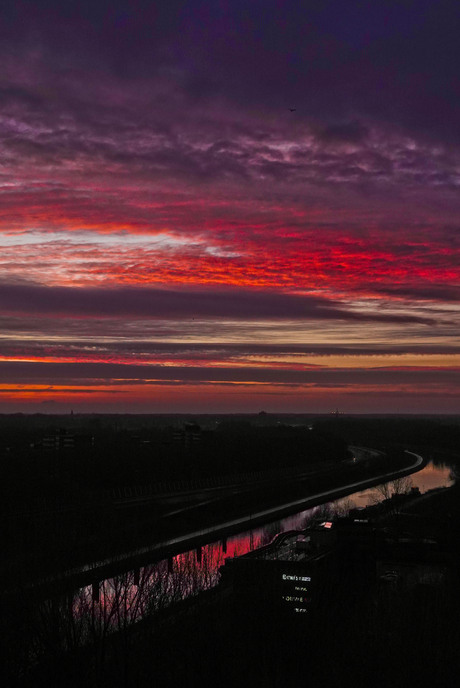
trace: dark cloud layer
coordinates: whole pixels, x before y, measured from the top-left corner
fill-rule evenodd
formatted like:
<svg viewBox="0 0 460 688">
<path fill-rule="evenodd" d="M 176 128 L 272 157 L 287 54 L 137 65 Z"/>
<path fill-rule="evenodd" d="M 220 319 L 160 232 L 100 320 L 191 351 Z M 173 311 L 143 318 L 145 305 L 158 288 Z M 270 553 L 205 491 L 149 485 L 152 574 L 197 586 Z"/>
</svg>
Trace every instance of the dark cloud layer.
<svg viewBox="0 0 460 688">
<path fill-rule="evenodd" d="M 433 318 L 407 314 L 396 314 L 376 311 L 358 312 L 336 301 L 314 296 L 302 296 L 277 292 L 234 289 L 224 289 L 213 291 L 209 289 L 199 289 L 175 290 L 143 288 L 78 288 L 19 285 L 0 285 L 0 311 L 4 313 L 29 313 L 54 314 L 58 316 L 85 317 L 128 316 L 178 319 L 182 318 L 271 319 L 288 319 L 346 320 L 360 322 L 417 323 L 434 324 Z"/>
<path fill-rule="evenodd" d="M 460 302 L 460 285 L 452 284 L 420 284 L 416 285 L 402 285 L 394 286 L 388 285 L 375 287 L 375 291 L 389 295 L 398 297 L 438 302 L 440 301 L 457 303 Z"/>
<path fill-rule="evenodd" d="M 372 2 L 329 0 L 325 2 L 264 0 L 221 2 L 206 0 L 158 2 L 145 1 L 111 3 L 102 1 L 71 3 L 49 0 L 38 3 L 25 0 L 5 0 L 2 4 L 2 42 L 18 54 L 41 47 L 54 70 L 69 73 L 77 70 L 104 69 L 122 79 L 166 74 L 177 81 L 190 99 L 205 101 L 211 97 L 222 97 L 256 107 L 285 109 L 294 106 L 301 115 L 330 120 L 331 125 L 339 126 L 357 115 L 374 118 L 427 133 L 436 138 L 460 138 L 458 90 L 460 9 L 456 0 L 419 0 Z"/>
<path fill-rule="evenodd" d="M 24 358 L 63 357 L 68 358 L 90 356 L 110 359 L 123 357 L 135 359 L 147 355 L 173 361 L 177 359 L 198 360 L 219 360 L 223 362 L 230 359 L 254 356 L 265 358 L 269 361 L 278 356 L 340 357 L 379 357 L 384 361 L 384 357 L 405 355 L 430 356 L 436 355 L 447 356 L 460 354 L 460 342 L 440 344 L 434 343 L 392 345 L 388 344 L 373 345 L 359 344 L 349 346 L 318 344 L 308 344 L 301 345 L 291 344 L 253 343 L 223 343 L 211 342 L 207 343 L 150 341 L 137 341 L 126 336 L 118 341 L 107 341 L 105 337 L 81 338 L 76 342 L 61 335 L 59 342 L 47 340 L 41 332 L 42 341 L 25 341 L 12 336 L 6 341 L 0 342 L 0 356 L 7 358 L 20 357 Z"/>
<path fill-rule="evenodd" d="M 162 381 L 226 383 L 234 382 L 297 385 L 350 385 L 359 387 L 363 385 L 375 385 L 394 386 L 400 384 L 443 384 L 449 387 L 460 383 L 460 369 L 391 368 L 295 370 L 248 367 L 242 368 L 223 366 L 219 367 L 169 366 L 120 364 L 106 363 L 58 363 L 26 362 L 0 362 L 0 380 L 4 383 L 13 383 L 20 386 L 21 382 L 44 384 L 51 378 L 55 384 L 91 384 L 143 384 L 147 382 Z"/>
</svg>

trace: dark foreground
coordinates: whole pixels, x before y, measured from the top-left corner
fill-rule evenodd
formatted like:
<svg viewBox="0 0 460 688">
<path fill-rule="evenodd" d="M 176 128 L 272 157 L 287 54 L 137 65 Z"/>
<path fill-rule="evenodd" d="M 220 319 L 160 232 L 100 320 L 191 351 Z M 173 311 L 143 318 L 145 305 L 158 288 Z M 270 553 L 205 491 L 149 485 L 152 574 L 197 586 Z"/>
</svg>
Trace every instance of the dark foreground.
<svg viewBox="0 0 460 688">
<path fill-rule="evenodd" d="M 402 517 L 389 513 L 385 521 L 386 532 L 397 538 L 403 536 L 436 538 L 435 561 L 441 561 L 447 573 L 440 579 L 429 582 L 385 581 L 376 574 L 376 559 L 381 555 L 373 540 L 353 536 L 332 550 L 332 554 L 319 564 L 316 573 L 317 584 L 308 613 L 300 616 L 287 615 L 270 596 L 254 587 L 249 593 L 224 585 L 191 601 L 176 606 L 173 614 L 166 613 L 130 629 L 126 628 L 83 651 L 67 654 L 57 652 L 27 677 L 10 684 L 31 688 L 37 686 L 101 686 L 142 688 L 153 685 L 162 687 L 219 685 L 252 686 L 370 686 L 454 685 L 460 669 L 459 586 L 460 489 L 454 487 L 415 503 L 406 510 L 411 516 Z"/>
<path fill-rule="evenodd" d="M 2 639 L 0 664 L 5 685 L 20 688 L 46 686 L 140 688 L 151 686 L 208 686 L 231 682 L 236 686 L 344 686 L 409 686 L 430 681 L 437 685 L 451 685 L 459 672 L 460 641 L 457 621 L 460 610 L 459 578 L 460 500 L 458 486 L 413 505 L 413 515 L 403 522 L 390 513 L 385 527 L 420 538 L 433 538 L 449 573 L 437 583 L 406 585 L 403 580 L 382 582 L 377 572 L 377 556 L 373 544 L 359 538 L 336 547 L 318 568 L 317 583 L 308 614 L 289 618 L 256 586 L 243 596 L 228 583 L 169 609 L 148 595 L 143 599 L 142 622 L 132 624 L 139 598 L 127 597 L 123 591 L 137 586 L 134 580 L 113 590 L 117 603 L 105 608 L 88 594 L 75 614 L 75 597 L 61 593 L 41 604 L 26 593 L 3 601 L 0 632 Z M 157 503 L 124 509 L 80 499 L 75 508 L 61 509 L 62 500 L 34 511 L 31 507 L 19 510 L 14 500 L 15 513 L 3 535 L 3 553 L 9 552 L 3 588 L 13 582 L 20 591 L 25 581 L 87 558 L 88 554 L 110 554 L 135 541 L 141 543 L 164 528 L 167 505 Z M 217 502 L 188 512 L 187 522 L 204 523 L 223 514 L 244 513 L 253 502 L 277 503 L 289 495 L 305 494 L 305 488 L 292 481 L 286 493 L 286 485 L 275 479 L 271 486 Z M 37 494 L 52 477 L 54 491 L 72 477 L 74 466 L 70 460 L 59 475 L 49 461 L 51 473 L 31 484 L 30 494 Z M 365 444 L 366 434 L 353 427 L 340 429 L 347 443 Z M 21 483 L 21 472 L 15 469 L 16 498 L 29 506 L 29 495 Z M 442 437 L 449 440 L 442 452 L 456 446 L 457 426 L 448 434 L 442 426 Z M 339 483 L 341 470 L 348 471 L 346 457 L 332 469 Z M 182 527 L 180 515 L 168 523 L 172 532 Z M 177 456 L 189 459 L 193 455 L 184 444 Z M 332 473 L 315 480 L 331 486 Z M 110 487 L 114 476 L 109 476 L 107 485 L 98 485 L 98 489 Z M 423 441 L 418 425 L 412 435 Z M 381 434 L 388 437 L 388 427 Z"/>
</svg>

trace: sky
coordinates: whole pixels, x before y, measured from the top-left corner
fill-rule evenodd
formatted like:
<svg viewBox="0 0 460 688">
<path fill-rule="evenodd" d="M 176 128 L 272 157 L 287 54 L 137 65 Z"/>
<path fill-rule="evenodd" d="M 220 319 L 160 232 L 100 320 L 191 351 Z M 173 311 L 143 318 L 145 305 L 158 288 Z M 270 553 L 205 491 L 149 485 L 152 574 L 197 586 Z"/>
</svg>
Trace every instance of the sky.
<svg viewBox="0 0 460 688">
<path fill-rule="evenodd" d="M 460 187 L 460 6 L 457 0 L 227 0 L 109 1 L 103 0 L 1 0 L 0 15 L 0 412 L 222 413 L 255 412 L 458 413 L 460 397 Z"/>
</svg>

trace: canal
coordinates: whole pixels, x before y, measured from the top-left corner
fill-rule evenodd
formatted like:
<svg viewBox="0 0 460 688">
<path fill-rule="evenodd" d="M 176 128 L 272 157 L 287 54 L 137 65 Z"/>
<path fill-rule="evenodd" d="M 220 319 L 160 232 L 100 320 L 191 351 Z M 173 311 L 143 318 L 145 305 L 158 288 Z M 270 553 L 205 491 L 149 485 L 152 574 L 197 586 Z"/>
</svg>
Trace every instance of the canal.
<svg viewBox="0 0 460 688">
<path fill-rule="evenodd" d="M 209 542 L 200 547 L 180 552 L 177 548 L 175 556 L 133 569 L 133 564 L 123 572 L 95 583 L 64 592 L 57 588 L 44 599 L 40 598 L 29 588 L 22 591 L 22 595 L 3 605 L 3 627 L 8 669 L 15 677 L 18 671 L 25 675 L 60 658 L 73 658 L 84 666 L 98 667 L 105 672 L 104 658 L 117 647 L 126 648 L 145 632 L 150 637 L 160 638 L 170 623 L 177 623 L 179 627 L 188 610 L 195 610 L 193 599 L 199 604 L 210 605 L 207 609 L 218 609 L 229 589 L 218 585 L 220 578 L 219 570 L 227 558 L 241 555 L 267 544 L 279 533 L 290 530 L 306 528 L 314 517 L 347 513 L 350 509 L 375 504 L 382 496 L 383 490 L 373 487 L 312 508 L 303 508 L 288 516 L 276 519 L 267 517 L 267 522 L 251 528 L 245 527 L 239 532 L 226 536 L 209 535 Z M 435 489 L 449 487 L 452 483 L 449 466 L 430 464 L 410 476 L 411 483 L 423 494 Z M 46 685 L 65 685 L 52 681 Z"/>
<path fill-rule="evenodd" d="M 351 509 L 372 505 L 382 498 L 382 491 L 373 487 L 321 505 L 306 509 L 278 520 L 271 520 L 263 525 L 248 529 L 222 539 L 212 541 L 195 549 L 179 553 L 167 559 L 138 568 L 75 591 L 71 607 L 73 616 L 80 624 L 97 623 L 100 633 L 107 631 L 107 625 L 116 629 L 122 621 L 123 627 L 137 622 L 146 616 L 164 609 L 191 596 L 195 596 L 216 586 L 219 581 L 219 570 L 226 558 L 239 556 L 267 544 L 279 533 L 293 529 L 302 530 L 318 515 L 344 515 Z M 417 487 L 422 494 L 434 489 L 448 487 L 452 484 L 449 467 L 429 462 L 422 470 L 409 476 L 412 486 Z"/>
</svg>

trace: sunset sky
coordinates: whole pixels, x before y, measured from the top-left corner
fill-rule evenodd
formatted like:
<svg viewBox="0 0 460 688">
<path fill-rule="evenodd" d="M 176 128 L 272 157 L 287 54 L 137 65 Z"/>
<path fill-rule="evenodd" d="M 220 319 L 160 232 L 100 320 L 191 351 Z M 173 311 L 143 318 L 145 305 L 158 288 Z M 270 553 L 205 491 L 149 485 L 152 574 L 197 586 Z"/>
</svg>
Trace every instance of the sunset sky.
<svg viewBox="0 0 460 688">
<path fill-rule="evenodd" d="M 103 0 L 1 0 L 0 23 L 0 412 L 313 412 L 407 412 L 458 413 L 460 397 L 460 5 L 457 0 L 187 0 L 111 2 Z"/>
</svg>

